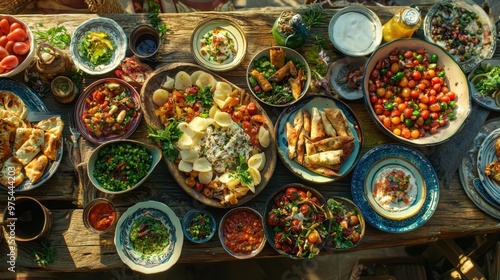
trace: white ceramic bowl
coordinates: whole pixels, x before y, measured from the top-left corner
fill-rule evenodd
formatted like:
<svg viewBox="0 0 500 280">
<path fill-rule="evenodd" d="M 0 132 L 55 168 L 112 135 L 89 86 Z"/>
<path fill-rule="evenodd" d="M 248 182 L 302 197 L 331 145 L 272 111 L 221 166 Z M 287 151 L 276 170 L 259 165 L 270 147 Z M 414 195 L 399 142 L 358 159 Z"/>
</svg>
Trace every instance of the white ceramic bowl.
<svg viewBox="0 0 500 280">
<path fill-rule="evenodd" d="M 340 10 L 331 18 L 328 29 L 328 35 L 335 48 L 346 55 L 351 56 L 363 56 L 368 55 L 374 51 L 380 44 L 382 40 L 382 26 L 379 18 L 374 12 L 367 8 L 360 6 L 349 6 Z"/>
<path fill-rule="evenodd" d="M 235 68 L 243 61 L 246 53 L 247 43 L 245 35 L 241 27 L 234 21 L 228 18 L 222 17 L 216 17 L 214 18 L 210 18 L 199 23 L 192 33 L 191 40 L 191 51 L 197 63 L 213 71 L 224 72 Z M 221 31 L 225 38 L 229 38 L 228 47 L 231 43 L 234 53 L 224 57 L 219 61 L 214 60 L 213 58 L 206 49 L 210 50 L 209 46 L 206 42 L 218 37 L 217 35 L 213 35 L 216 29 Z"/>
<path fill-rule="evenodd" d="M 73 34 L 70 46 L 70 53 L 76 66 L 88 74 L 93 75 L 101 75 L 113 71 L 125 57 L 127 46 L 127 37 L 121 26 L 115 21 L 111 19 L 102 17 L 93 18 L 83 23 L 76 28 Z M 89 61 L 87 59 L 83 58 L 78 49 L 81 41 L 88 32 L 104 32 L 109 36 L 112 43 L 115 48 L 109 62 L 94 65 Z"/>
<path fill-rule="evenodd" d="M 253 95 L 261 102 L 268 105 L 278 107 L 285 107 L 295 103 L 302 99 L 305 95 L 309 87 L 311 79 L 311 73 L 310 68 L 305 58 L 300 54 L 296 51 L 290 48 L 284 47 L 277 46 L 265 48 L 254 55 L 249 64 L 247 70 L 247 84 L 248 88 Z M 257 68 L 254 64 L 255 61 L 266 56 L 268 61 L 270 56 L 270 50 L 273 48 L 280 48 L 284 50 L 285 56 L 285 62 L 292 60 L 295 65 L 299 64 L 303 67 L 304 73 L 306 80 L 302 84 L 302 88 L 301 93 L 299 98 L 293 99 L 292 95 L 290 92 L 291 100 L 287 101 L 281 100 L 276 100 L 278 101 L 267 99 L 271 96 L 278 96 L 274 91 L 274 83 L 270 83 L 273 85 L 273 90 L 268 92 L 260 92 L 256 91 L 250 79 L 250 74 L 253 70 Z M 283 85 L 288 79 L 283 79 L 285 80 L 276 85 Z"/>
<path fill-rule="evenodd" d="M 365 66 L 362 87 L 365 103 L 369 113 L 372 118 L 382 131 L 397 140 L 413 146 L 423 146 L 436 145 L 444 142 L 448 140 L 460 131 L 471 110 L 471 103 L 469 83 L 466 76 L 454 59 L 447 54 L 442 48 L 434 44 L 418 39 L 399 39 L 383 45 L 376 50 L 369 58 Z M 431 135 L 428 131 L 425 136 L 414 139 L 407 139 L 401 136 L 397 136 L 389 129 L 385 127 L 375 112 L 374 106 L 371 102 L 371 95 L 369 91 L 369 82 L 371 74 L 380 60 L 389 56 L 390 52 L 396 49 L 405 50 L 416 50 L 420 48 L 424 48 L 428 54 L 437 54 L 438 58 L 437 65 L 442 67 L 446 74 L 445 82 L 448 86 L 449 90 L 456 93 L 456 108 L 454 111 L 456 118 L 452 120 L 446 125 L 439 128 L 438 132 Z"/>
<path fill-rule="evenodd" d="M 87 173 L 90 180 L 95 187 L 99 190 L 105 193 L 114 194 L 118 194 L 128 192 L 140 186 L 148 177 L 162 158 L 162 153 L 160 148 L 154 145 L 148 145 L 138 141 L 131 140 L 125 139 L 107 142 L 101 145 L 93 151 L 88 161 L 87 169 Z M 152 160 L 149 168 L 147 174 L 143 177 L 136 183 L 131 186 L 127 190 L 114 191 L 104 188 L 94 175 L 94 171 L 96 168 L 96 161 L 98 160 L 100 152 L 103 148 L 112 145 L 119 145 L 121 144 L 132 144 L 140 146 L 145 147 Z"/>
<path fill-rule="evenodd" d="M 35 57 L 36 50 L 35 41 L 33 34 L 31 30 L 25 23 L 18 19 L 12 16 L 8 15 L 0 15 L 0 19 L 7 19 L 9 22 L 9 24 L 16 23 L 14 22 L 20 23 L 26 32 L 28 37 L 27 42 L 31 48 L 28 53 L 21 56 L 17 56 L 24 60 L 21 61 L 17 67 L 6 73 L 0 74 L 0 77 L 12 77 L 20 73 L 26 69 L 33 61 Z"/>
</svg>

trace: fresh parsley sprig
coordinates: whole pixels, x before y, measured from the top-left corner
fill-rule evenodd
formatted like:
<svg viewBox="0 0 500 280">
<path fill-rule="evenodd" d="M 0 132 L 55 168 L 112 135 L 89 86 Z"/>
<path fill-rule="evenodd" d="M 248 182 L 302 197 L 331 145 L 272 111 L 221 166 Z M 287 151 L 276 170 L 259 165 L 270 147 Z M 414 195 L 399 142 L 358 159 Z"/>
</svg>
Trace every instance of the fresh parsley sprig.
<svg viewBox="0 0 500 280">
<path fill-rule="evenodd" d="M 307 27 L 309 28 L 313 26 L 321 24 L 323 21 L 323 17 L 325 13 L 325 12 L 321 6 L 315 5 L 311 5 L 307 10 L 302 16 L 303 19 Z"/>
<path fill-rule="evenodd" d="M 235 173 L 230 175 L 233 177 L 238 178 L 243 185 L 250 185 L 253 183 L 253 179 L 249 171 L 248 170 L 248 165 L 245 160 L 245 158 L 243 155 L 239 155 L 238 158 L 238 165 L 233 169 L 235 169 Z"/>
<path fill-rule="evenodd" d="M 212 107 L 213 103 L 213 94 L 211 91 L 211 87 L 209 86 L 204 87 L 206 88 L 200 89 L 199 89 L 197 94 L 192 94 L 188 95 L 185 99 L 188 104 L 190 104 L 194 103 L 198 100 L 202 101 L 202 107 L 204 108 L 208 108 Z"/>
<path fill-rule="evenodd" d="M 176 142 L 179 140 L 183 133 L 178 128 L 179 121 L 173 119 L 169 119 L 170 123 L 166 127 L 166 128 L 162 130 L 150 125 L 147 126 L 150 132 L 147 136 L 150 140 L 151 139 L 159 144 L 164 152 L 165 156 L 171 161 L 175 161 L 179 153 L 179 151 L 174 144 Z"/>
<path fill-rule="evenodd" d="M 159 35 L 162 41 L 166 40 L 165 36 L 169 28 L 167 28 L 166 24 L 162 22 L 162 21 L 159 15 L 160 13 L 160 6 L 154 1 L 149 1 L 150 10 L 149 19 L 150 24 L 154 27 L 159 31 Z"/>
<path fill-rule="evenodd" d="M 56 249 L 55 247 L 51 247 L 50 242 L 45 240 L 42 240 L 41 245 L 42 247 L 40 251 L 34 251 L 33 250 L 32 255 L 37 263 L 41 266 L 44 267 L 51 263 L 53 263 L 55 259 Z"/>
<path fill-rule="evenodd" d="M 35 38 L 38 43 L 39 44 L 43 43 L 47 43 L 55 47 L 62 49 L 66 49 L 70 45 L 71 39 L 70 35 L 68 34 L 65 26 L 57 26 L 44 30 L 38 30 L 34 32 Z M 42 23 L 40 23 L 39 26 L 44 27 Z"/>
</svg>

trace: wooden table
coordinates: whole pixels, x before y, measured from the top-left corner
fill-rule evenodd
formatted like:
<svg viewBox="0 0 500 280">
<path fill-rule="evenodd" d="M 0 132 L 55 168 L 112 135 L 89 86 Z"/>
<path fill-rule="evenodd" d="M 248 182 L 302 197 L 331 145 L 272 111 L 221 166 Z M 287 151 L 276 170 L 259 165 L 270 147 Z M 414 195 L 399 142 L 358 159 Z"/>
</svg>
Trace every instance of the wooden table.
<svg viewBox="0 0 500 280">
<path fill-rule="evenodd" d="M 104 235 L 93 234 L 84 227 L 82 220 L 82 195 L 65 147 L 61 164 L 56 174 L 41 187 L 18 195 L 28 195 L 38 199 L 52 210 L 54 223 L 50 234 L 46 237 L 57 250 L 56 261 L 46 268 L 59 271 L 91 270 L 120 268 L 125 266 L 117 255 L 113 241 L 114 231 Z M 362 242 L 355 250 L 427 243 L 439 240 L 500 231 L 500 223 L 476 207 L 463 190 L 457 172 L 449 187 L 441 187 L 438 207 L 429 221 L 416 230 L 402 234 L 394 234 L 383 232 L 368 225 L 365 237 Z M 189 209 L 205 207 L 185 193 L 175 182 L 167 170 L 166 164 L 162 161 L 144 184 L 135 190 L 123 195 L 108 196 L 122 213 L 129 207 L 140 201 L 155 200 L 165 203 L 181 218 Z M 280 10 L 253 12 L 234 12 L 221 14 L 232 18 L 244 29 L 248 43 L 247 53 L 244 62 L 233 71 L 221 75 L 241 88 L 246 88 L 245 78 L 247 65 L 254 54 L 263 48 L 275 44 L 270 32 L 274 20 L 279 16 Z M 161 60 L 157 66 L 174 62 L 194 62 L 189 45 L 191 33 L 197 23 L 207 18 L 222 15 L 208 12 L 187 14 L 162 14 L 161 18 L 171 30 L 166 44 L 162 45 Z M 221 246 L 216 235 L 211 241 L 205 244 L 195 244 L 185 241 L 179 263 L 216 262 L 234 260 Z M 363 101 L 347 102 L 361 121 L 365 137 L 363 153 L 380 144 L 396 142 L 382 133 L 371 120 Z M 98 16 L 89 14 L 75 15 L 21 15 L 17 17 L 33 26 L 42 23 L 47 28 L 57 25 L 65 25 L 70 33 L 85 20 Z M 267 199 L 278 187 L 287 183 L 297 182 L 312 185 L 297 178 L 278 160 L 274 175 L 266 188 L 247 205 L 261 211 Z M 30 255 L 33 249 L 39 248 L 39 242 L 18 243 L 17 271 L 28 270 L 38 267 Z M 351 175 L 333 184 L 314 186 L 326 197 L 337 195 L 352 198 L 350 189 Z M 147 22 L 147 15 L 105 15 L 119 23 L 128 35 L 137 24 Z M 55 101 L 50 94 L 42 98 L 49 109 L 62 112 L 63 121 L 67 122 L 66 112 L 73 111 L 74 103 L 63 105 Z M 327 37 L 328 22 L 336 10 L 327 10 L 323 23 L 312 28 L 311 35 Z M 389 19 L 398 7 L 369 7 L 377 13 L 383 24 Z M 264 250 L 259 254 L 258 258 L 275 257 L 280 256 L 267 244 Z M 5 264 L 7 259 L 6 238 L 1 241 L 0 252 L 0 263 Z M 145 124 L 144 120 L 131 138 L 145 140 Z M 88 85 L 97 79 L 114 75 L 110 74 L 105 76 L 85 77 L 84 85 Z M 267 111 L 275 120 L 281 110 L 265 107 Z M 219 219 L 227 210 L 208 208 Z M 7 194 L 0 195 L 0 210 L 5 207 Z M 69 138 L 69 128 L 65 127 L 64 136 Z M 6 271 L 6 265 L 2 265 L 0 271 Z"/>
</svg>

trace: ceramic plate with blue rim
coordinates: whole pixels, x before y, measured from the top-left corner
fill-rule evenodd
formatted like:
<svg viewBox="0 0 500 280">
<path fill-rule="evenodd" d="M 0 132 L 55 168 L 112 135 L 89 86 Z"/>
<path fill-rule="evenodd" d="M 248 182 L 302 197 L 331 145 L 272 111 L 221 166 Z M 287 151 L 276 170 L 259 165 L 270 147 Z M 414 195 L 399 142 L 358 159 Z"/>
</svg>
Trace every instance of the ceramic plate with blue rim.
<svg viewBox="0 0 500 280">
<path fill-rule="evenodd" d="M 418 228 L 427 222 L 433 214 L 436 209 L 439 198 L 439 182 L 435 171 L 427 158 L 419 151 L 402 145 L 394 144 L 384 144 L 373 148 L 363 155 L 356 166 L 352 178 L 351 187 L 353 200 L 360 209 L 364 216 L 366 221 L 376 228 L 386 232 L 397 233 L 402 233 L 412 231 Z M 427 191 L 424 203 L 417 214 L 402 220 L 390 220 L 377 213 L 370 205 L 365 194 L 365 178 L 372 166 L 378 162 L 389 157 L 397 157 L 404 158 L 415 165 L 421 173 L 425 181 Z"/>
<path fill-rule="evenodd" d="M 12 92 L 22 99 L 25 104 L 28 108 L 28 112 L 48 112 L 47 108 L 40 98 L 27 86 L 25 84 L 11 78 L 0 78 L 0 91 L 3 90 Z M 19 185 L 15 189 L 16 192 L 21 192 L 30 190 L 34 189 L 38 187 L 44 183 L 54 175 L 61 161 L 63 154 L 63 145 L 61 144 L 58 151 L 56 159 L 53 161 L 49 161 L 49 162 L 42 176 L 37 182 L 33 183 L 26 179 Z M 8 187 L 1 184 L 0 185 L 1 188 L 8 189 Z"/>
<path fill-rule="evenodd" d="M 476 206 L 489 215 L 497 219 L 500 219 L 500 205 L 487 193 L 478 177 L 477 162 L 477 157 L 478 151 L 485 138 L 494 130 L 500 127 L 500 118 L 489 120 L 483 125 L 474 139 L 462 160 L 459 169 L 459 173 L 461 184 L 467 195 Z"/>
<path fill-rule="evenodd" d="M 78 68 L 91 75 L 98 75 L 107 73 L 115 69 L 125 57 L 127 49 L 127 37 L 121 26 L 115 21 L 111 19 L 102 17 L 97 17 L 86 21 L 77 27 L 73 33 L 70 48 L 70 53 L 73 59 L 74 63 Z M 86 57 L 85 59 L 79 49 L 79 47 L 83 39 L 89 32 L 105 33 L 109 36 L 109 40 L 113 47 L 112 54 L 108 61 L 96 64 L 91 63 Z"/>
<path fill-rule="evenodd" d="M 281 159 L 290 171 L 298 177 L 313 183 L 328 183 L 336 181 L 348 174 L 354 167 L 358 161 L 360 156 L 363 143 L 363 138 L 361 126 L 353 111 L 343 102 L 330 96 L 322 95 L 309 95 L 298 102 L 285 108 L 278 118 L 275 128 L 275 133 L 278 145 L 278 153 Z M 306 108 L 312 113 L 313 106 L 320 110 L 326 108 L 337 108 L 341 110 L 348 122 L 348 126 L 354 138 L 354 146 L 353 150 L 347 159 L 342 163 L 340 168 L 337 172 L 340 176 L 329 177 L 318 174 L 301 165 L 294 160 L 290 160 L 287 155 L 288 145 L 286 134 L 286 123 L 289 122 L 293 123 L 295 117 L 299 109 Z"/>
<path fill-rule="evenodd" d="M 471 90 L 471 96 L 475 102 L 484 107 L 492 111 L 500 111 L 500 107 L 493 97 L 489 95 L 485 95 L 481 94 L 479 90 L 477 89 L 475 85 L 480 79 L 487 78 L 487 74 L 477 74 L 475 73 L 478 68 L 489 65 L 490 66 L 500 66 L 500 59 L 486 59 L 482 61 L 476 66 L 472 70 L 468 76 L 469 81 Z M 499 96 L 496 96 L 497 100 L 500 100 L 500 92 L 496 94 Z M 497 88 L 499 87 L 497 84 Z"/>
<path fill-rule="evenodd" d="M 356 88 L 350 88 L 348 79 L 349 73 L 360 69 L 367 61 L 367 57 L 347 57 L 336 61 L 331 64 L 330 74 L 329 79 L 330 83 L 335 91 L 343 98 L 347 100 L 355 100 L 363 98 L 363 93 L 361 87 L 361 80 L 363 73 L 363 69 L 360 70 L 359 82 L 359 86 Z"/>
<path fill-rule="evenodd" d="M 367 173 L 365 179 L 365 195 L 371 207 L 380 215 L 391 220 L 402 220 L 414 216 L 419 212 L 425 201 L 426 195 L 426 184 L 421 172 L 412 162 L 403 157 L 395 156 L 390 156 L 380 160 L 373 164 Z M 395 196 L 395 192 L 391 191 L 387 192 L 387 186 L 390 186 L 389 190 L 393 190 L 397 181 L 402 177 L 398 176 L 405 176 L 407 184 L 404 194 L 394 201 L 387 200 Z M 398 185 L 396 192 L 402 191 Z M 389 180 L 390 177 L 394 178 L 395 176 L 399 178 Z"/>
<path fill-rule="evenodd" d="M 500 161 L 500 160 L 496 155 L 495 149 L 495 145 L 496 141 L 500 138 L 500 128 L 491 132 L 485 139 L 481 145 L 478 152 L 477 159 L 477 166 L 478 176 L 486 191 L 499 205 L 500 203 L 500 184 L 494 181 L 491 177 L 486 175 L 484 172 L 488 164 L 495 161 Z"/>
<path fill-rule="evenodd" d="M 114 241 L 118 254 L 123 262 L 133 270 L 143 273 L 148 274 L 156 273 L 168 270 L 172 266 L 176 263 L 180 256 L 183 244 L 183 234 L 180 222 L 178 218 L 172 210 L 166 205 L 160 202 L 154 201 L 147 201 L 138 203 L 128 209 L 120 218 L 118 222 L 115 234 Z M 164 247 L 160 254 L 156 254 L 148 257 L 143 257 L 134 249 L 129 237 L 131 232 L 132 226 L 138 218 L 150 216 L 155 219 L 160 221 L 166 229 L 168 233 L 168 245 Z"/>
</svg>

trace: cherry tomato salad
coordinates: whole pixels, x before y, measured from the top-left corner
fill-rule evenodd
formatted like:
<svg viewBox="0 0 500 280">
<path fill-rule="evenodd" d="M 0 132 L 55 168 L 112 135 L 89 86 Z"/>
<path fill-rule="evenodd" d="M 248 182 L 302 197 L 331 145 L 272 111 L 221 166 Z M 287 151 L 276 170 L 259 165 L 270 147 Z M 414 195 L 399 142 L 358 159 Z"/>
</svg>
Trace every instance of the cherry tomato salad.
<svg viewBox="0 0 500 280">
<path fill-rule="evenodd" d="M 328 217 L 325 206 L 320 204 L 319 198 L 313 195 L 310 191 L 306 191 L 299 187 L 290 186 L 283 191 L 276 194 L 272 200 L 273 205 L 267 215 L 267 225 L 272 227 L 274 247 L 282 251 L 295 257 L 304 258 L 311 258 L 319 253 L 324 239 L 327 237 L 328 229 L 325 223 Z"/>
<path fill-rule="evenodd" d="M 30 45 L 28 32 L 21 23 L 5 18 L 0 20 L 0 74 L 4 74 L 10 72 L 23 62 L 30 50 Z"/>
<path fill-rule="evenodd" d="M 360 240 L 362 238 L 363 232 L 362 226 L 360 222 L 360 213 L 343 201 L 337 200 L 330 198 L 327 202 L 328 206 L 331 211 L 333 216 L 328 239 L 325 246 L 329 248 L 338 249 L 346 249 L 355 246 Z"/>
<path fill-rule="evenodd" d="M 373 70 L 371 70 L 368 85 L 369 96 L 371 105 L 379 121 L 389 130 L 396 135 L 408 139 L 415 139 L 426 136 L 426 133 L 435 134 L 450 121 L 456 118 L 456 104 L 457 94 L 450 89 L 447 83 L 446 74 L 442 67 L 438 65 L 438 55 L 427 53 L 424 47 L 414 50 L 409 49 L 405 50 L 396 48 L 386 57 L 379 60 Z"/>
<path fill-rule="evenodd" d="M 138 115 L 140 111 L 140 107 L 136 103 L 127 88 L 119 83 L 107 82 L 95 88 L 93 92 L 85 99 L 85 109 L 81 115 L 84 125 L 91 134 L 98 138 L 110 136 L 122 136 L 131 128 L 133 121 Z"/>
</svg>

